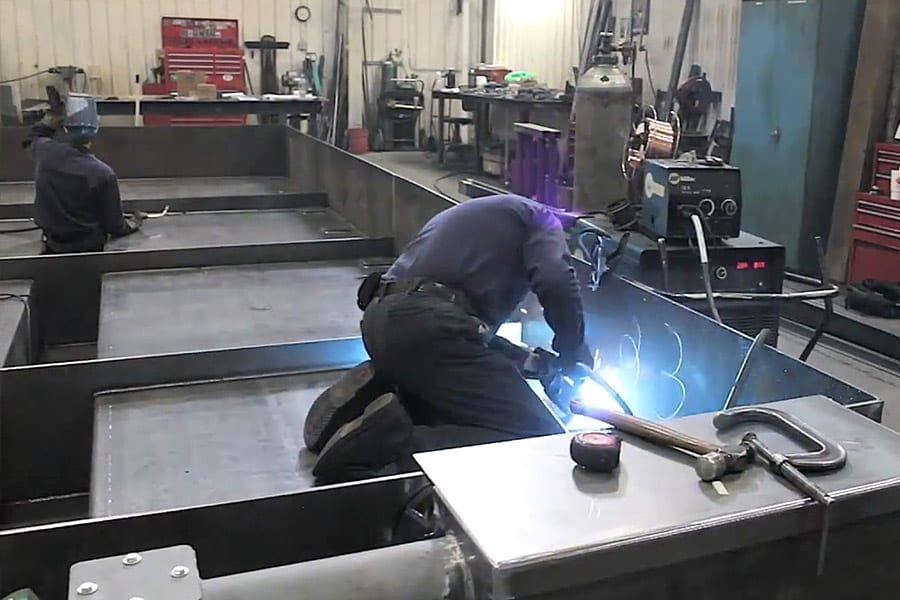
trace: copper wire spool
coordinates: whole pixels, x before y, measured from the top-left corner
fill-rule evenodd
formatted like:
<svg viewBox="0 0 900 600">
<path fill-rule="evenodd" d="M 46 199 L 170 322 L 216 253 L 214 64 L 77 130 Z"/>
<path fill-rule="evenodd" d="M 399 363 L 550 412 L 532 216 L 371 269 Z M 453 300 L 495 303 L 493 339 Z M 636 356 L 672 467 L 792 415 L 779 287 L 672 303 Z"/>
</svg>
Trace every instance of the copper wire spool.
<svg viewBox="0 0 900 600">
<path fill-rule="evenodd" d="M 643 167 L 645 159 L 652 158 L 671 158 L 675 156 L 678 143 L 678 136 L 676 126 L 669 122 L 659 120 L 655 118 L 646 118 L 634 128 L 632 135 L 623 152 L 622 167 L 622 172 L 626 179 L 631 179 L 636 171 Z"/>
<path fill-rule="evenodd" d="M 675 130 L 672 124 L 654 119 L 646 119 L 645 124 L 646 138 L 645 151 L 644 153 L 646 158 L 669 158 L 673 156 L 675 152 L 675 141 L 676 137 Z"/>
</svg>

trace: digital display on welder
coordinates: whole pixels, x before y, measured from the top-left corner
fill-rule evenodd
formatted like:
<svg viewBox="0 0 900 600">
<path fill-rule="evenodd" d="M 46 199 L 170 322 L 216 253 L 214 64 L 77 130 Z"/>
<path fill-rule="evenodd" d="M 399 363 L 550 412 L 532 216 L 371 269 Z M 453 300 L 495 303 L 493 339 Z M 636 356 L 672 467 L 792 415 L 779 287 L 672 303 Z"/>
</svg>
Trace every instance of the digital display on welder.
<svg viewBox="0 0 900 600">
<path fill-rule="evenodd" d="M 766 269 L 768 265 L 766 261 L 755 261 L 751 262 L 747 261 L 740 261 L 736 263 L 736 270 L 742 271 L 751 269 L 755 270 L 759 270 Z"/>
</svg>

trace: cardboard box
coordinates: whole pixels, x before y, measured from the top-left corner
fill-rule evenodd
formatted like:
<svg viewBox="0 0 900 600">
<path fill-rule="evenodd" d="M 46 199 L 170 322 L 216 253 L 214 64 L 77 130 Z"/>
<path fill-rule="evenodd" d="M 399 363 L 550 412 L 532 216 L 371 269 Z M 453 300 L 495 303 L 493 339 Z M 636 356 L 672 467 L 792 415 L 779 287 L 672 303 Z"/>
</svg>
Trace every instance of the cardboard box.
<svg viewBox="0 0 900 600">
<path fill-rule="evenodd" d="M 198 99 L 207 100 L 215 100 L 217 97 L 217 89 L 215 84 L 203 83 L 198 83 L 196 90 L 196 95 Z"/>
<path fill-rule="evenodd" d="M 198 84 L 205 82 L 205 74 L 199 72 L 187 70 L 180 70 L 175 72 L 176 85 L 176 89 L 178 96 L 186 97 L 195 96 Z"/>
</svg>

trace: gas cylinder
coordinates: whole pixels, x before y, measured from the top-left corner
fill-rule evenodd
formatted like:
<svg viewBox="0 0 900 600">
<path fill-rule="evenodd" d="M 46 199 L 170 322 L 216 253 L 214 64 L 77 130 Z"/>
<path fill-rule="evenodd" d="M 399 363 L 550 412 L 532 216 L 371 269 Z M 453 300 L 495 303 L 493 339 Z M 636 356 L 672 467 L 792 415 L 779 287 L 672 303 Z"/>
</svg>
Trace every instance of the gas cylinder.
<svg viewBox="0 0 900 600">
<path fill-rule="evenodd" d="M 600 54 L 593 65 L 580 77 L 575 92 L 574 106 L 575 122 L 575 168 L 573 210 L 583 212 L 603 212 L 613 203 L 625 199 L 627 194 L 627 182 L 622 173 L 621 166 L 624 148 L 631 132 L 633 96 L 630 79 L 618 66 L 615 54 Z"/>
</svg>

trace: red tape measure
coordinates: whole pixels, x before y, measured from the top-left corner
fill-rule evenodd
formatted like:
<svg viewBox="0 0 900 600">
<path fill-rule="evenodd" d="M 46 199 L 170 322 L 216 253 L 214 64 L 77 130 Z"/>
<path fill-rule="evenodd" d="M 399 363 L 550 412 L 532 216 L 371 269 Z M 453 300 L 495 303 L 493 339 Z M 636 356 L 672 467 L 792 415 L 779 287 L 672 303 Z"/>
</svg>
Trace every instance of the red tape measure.
<svg viewBox="0 0 900 600">
<path fill-rule="evenodd" d="M 576 464 L 590 471 L 608 473 L 616 469 L 619 465 L 622 441 L 617 435 L 607 432 L 582 432 L 573 436 L 570 445 L 570 456 Z"/>
</svg>

